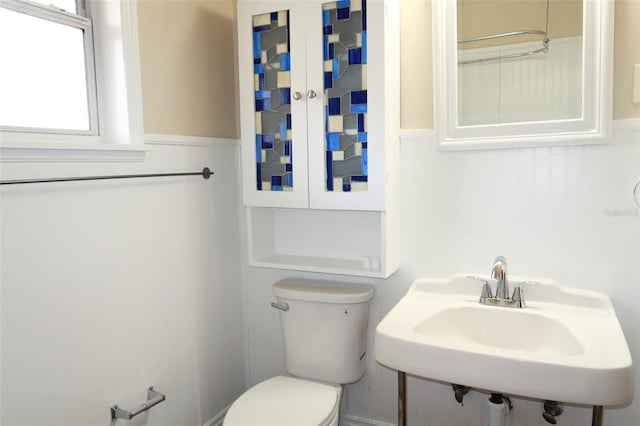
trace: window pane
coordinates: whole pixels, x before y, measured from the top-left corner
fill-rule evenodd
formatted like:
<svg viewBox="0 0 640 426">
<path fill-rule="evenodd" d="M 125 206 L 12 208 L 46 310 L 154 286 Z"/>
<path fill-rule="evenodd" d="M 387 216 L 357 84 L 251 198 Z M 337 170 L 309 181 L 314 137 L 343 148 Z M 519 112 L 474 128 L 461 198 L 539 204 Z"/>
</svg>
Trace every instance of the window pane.
<svg viewBox="0 0 640 426">
<path fill-rule="evenodd" d="M 76 0 L 30 0 L 36 3 L 47 5 L 52 5 L 71 13 L 77 13 L 76 4 Z"/>
<path fill-rule="evenodd" d="M 82 30 L 0 8 L 0 50 L 2 54 L 3 65 L 0 69 L 0 126 L 9 126 L 90 131 L 84 52 L 84 43 Z"/>
</svg>

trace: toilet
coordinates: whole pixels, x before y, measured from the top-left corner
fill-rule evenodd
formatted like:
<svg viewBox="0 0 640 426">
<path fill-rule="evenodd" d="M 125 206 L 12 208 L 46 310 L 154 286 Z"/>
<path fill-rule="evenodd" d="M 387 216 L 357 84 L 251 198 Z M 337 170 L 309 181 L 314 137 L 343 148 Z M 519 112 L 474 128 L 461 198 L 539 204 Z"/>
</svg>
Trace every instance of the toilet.
<svg viewBox="0 0 640 426">
<path fill-rule="evenodd" d="M 273 292 L 277 301 L 271 305 L 279 311 L 285 349 L 285 361 L 287 372 L 293 376 L 277 376 L 266 380 L 254 386 L 238 398 L 229 409 L 223 422 L 223 426 L 338 426 L 342 385 L 355 382 L 363 376 L 365 371 L 366 337 L 369 303 L 374 293 L 374 287 L 325 281 L 298 279 L 285 279 L 273 284 Z"/>
</svg>

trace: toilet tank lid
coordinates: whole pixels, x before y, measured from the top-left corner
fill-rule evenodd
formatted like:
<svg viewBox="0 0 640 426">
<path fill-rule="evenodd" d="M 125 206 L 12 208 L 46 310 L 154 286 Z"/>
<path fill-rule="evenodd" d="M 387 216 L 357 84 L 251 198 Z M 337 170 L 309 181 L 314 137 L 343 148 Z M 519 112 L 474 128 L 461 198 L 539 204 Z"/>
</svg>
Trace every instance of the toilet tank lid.
<svg viewBox="0 0 640 426">
<path fill-rule="evenodd" d="M 296 300 L 330 303 L 360 303 L 368 301 L 374 296 L 374 289 L 372 286 L 328 281 L 290 278 L 278 281 L 273 286 L 273 292 L 276 297 L 286 298 Z"/>
</svg>

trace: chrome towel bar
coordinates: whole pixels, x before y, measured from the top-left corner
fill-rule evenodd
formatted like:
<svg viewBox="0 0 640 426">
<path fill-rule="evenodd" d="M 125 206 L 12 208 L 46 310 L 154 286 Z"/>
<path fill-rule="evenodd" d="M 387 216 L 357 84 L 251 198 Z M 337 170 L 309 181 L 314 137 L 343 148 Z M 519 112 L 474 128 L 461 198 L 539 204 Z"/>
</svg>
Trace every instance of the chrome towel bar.
<svg viewBox="0 0 640 426">
<path fill-rule="evenodd" d="M 110 408 L 111 416 L 111 420 L 122 419 L 129 420 L 141 413 L 148 410 L 159 403 L 166 399 L 165 395 L 161 393 L 154 390 L 152 385 L 147 392 L 147 401 L 141 405 L 138 409 L 130 411 L 124 410 L 118 407 L 118 404 L 114 405 Z"/>
<path fill-rule="evenodd" d="M 62 182 L 77 181 L 100 180 L 125 179 L 138 178 L 164 177 L 181 176 L 201 176 L 205 179 L 209 179 L 213 173 L 207 166 L 200 172 L 170 173 L 140 174 L 136 175 L 116 175 L 98 176 L 76 177 L 51 178 L 39 179 L 9 180 L 0 181 L 0 185 L 24 184 L 35 183 Z"/>
</svg>

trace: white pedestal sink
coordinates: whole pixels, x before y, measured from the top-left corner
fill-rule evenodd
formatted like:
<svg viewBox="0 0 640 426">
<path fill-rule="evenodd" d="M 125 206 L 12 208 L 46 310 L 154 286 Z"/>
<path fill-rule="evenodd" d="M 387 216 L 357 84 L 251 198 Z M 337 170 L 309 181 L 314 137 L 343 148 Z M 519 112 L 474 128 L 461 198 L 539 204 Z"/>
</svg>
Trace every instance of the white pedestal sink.
<svg viewBox="0 0 640 426">
<path fill-rule="evenodd" d="M 379 324 L 375 332 L 374 353 L 379 362 L 396 370 L 427 378 L 490 391 L 556 401 L 597 406 L 627 405 L 633 398 L 632 361 L 627 344 L 610 300 L 605 294 L 571 288 L 550 282 L 523 285 L 526 307 L 518 309 L 478 304 L 481 288 L 481 282 L 462 276 L 447 280 L 417 279 L 407 293 Z"/>
</svg>

